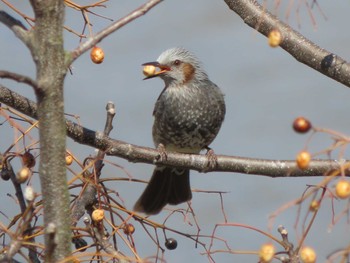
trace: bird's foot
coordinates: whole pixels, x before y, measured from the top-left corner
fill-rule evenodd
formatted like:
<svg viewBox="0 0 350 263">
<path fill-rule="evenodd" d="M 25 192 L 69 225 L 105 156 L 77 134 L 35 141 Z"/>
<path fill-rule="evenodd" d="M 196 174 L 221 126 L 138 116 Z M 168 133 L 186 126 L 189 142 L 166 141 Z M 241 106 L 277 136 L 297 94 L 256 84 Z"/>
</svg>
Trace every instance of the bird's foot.
<svg viewBox="0 0 350 263">
<path fill-rule="evenodd" d="M 157 147 L 158 154 L 155 158 L 154 161 L 154 163 L 165 161 L 167 160 L 167 154 L 165 148 L 165 146 L 164 145 L 160 143 Z"/>
<path fill-rule="evenodd" d="M 214 150 L 207 146 L 207 147 L 204 148 L 208 151 L 207 152 L 206 155 L 208 160 L 207 167 L 208 170 L 213 169 L 217 167 L 218 163 L 217 157 L 214 151 Z"/>
</svg>

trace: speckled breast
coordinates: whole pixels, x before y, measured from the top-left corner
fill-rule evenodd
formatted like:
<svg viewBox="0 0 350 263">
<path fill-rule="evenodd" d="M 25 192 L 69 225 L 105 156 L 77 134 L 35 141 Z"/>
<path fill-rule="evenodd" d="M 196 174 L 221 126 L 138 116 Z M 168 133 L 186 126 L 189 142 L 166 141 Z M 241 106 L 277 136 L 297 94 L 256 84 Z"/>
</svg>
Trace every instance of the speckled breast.
<svg viewBox="0 0 350 263">
<path fill-rule="evenodd" d="M 201 88 L 194 87 L 166 88 L 162 93 L 156 103 L 154 113 L 155 120 L 153 127 L 153 137 L 155 145 L 162 143 L 167 149 L 182 152 L 196 153 L 211 143 L 218 133 L 225 116 L 225 105 L 223 96 L 218 87 L 213 84 L 211 87 Z"/>
</svg>

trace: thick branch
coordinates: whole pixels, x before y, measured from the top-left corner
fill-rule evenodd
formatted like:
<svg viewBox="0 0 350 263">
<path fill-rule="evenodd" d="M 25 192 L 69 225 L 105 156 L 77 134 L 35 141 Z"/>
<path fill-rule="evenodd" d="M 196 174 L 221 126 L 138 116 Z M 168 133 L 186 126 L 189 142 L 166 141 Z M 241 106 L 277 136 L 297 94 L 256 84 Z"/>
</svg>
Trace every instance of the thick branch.
<svg viewBox="0 0 350 263">
<path fill-rule="evenodd" d="M 0 22 L 1 22 L 14 32 L 14 34 L 28 46 L 29 42 L 29 35 L 27 30 L 25 26 L 18 20 L 14 18 L 4 11 L 2 10 L 0 10 Z"/>
<path fill-rule="evenodd" d="M 225 0 L 226 4 L 243 19 L 246 24 L 255 29 L 266 37 L 272 29 L 277 29 L 282 35 L 282 43 L 279 45 L 297 60 L 302 63 L 339 82 L 350 88 L 350 64 L 340 57 L 326 50 L 321 48 L 309 40 L 286 24 L 282 22 L 276 17 L 271 14 L 262 6 L 254 0 Z"/>
<path fill-rule="evenodd" d="M 283 177 L 321 176 L 332 170 L 339 169 L 340 165 L 337 161 L 325 160 L 313 160 L 308 169 L 302 171 L 296 167 L 295 161 L 257 159 L 217 155 L 218 164 L 216 168 L 209 171 L 233 172 L 237 173 L 263 175 L 276 178 Z M 105 151 L 106 154 L 123 158 L 133 162 L 139 162 L 153 164 L 159 153 L 155 149 L 137 146 L 121 141 L 112 139 L 102 133 L 96 132 L 83 127 L 71 121 L 66 120 L 67 133 L 69 137 L 79 143 L 87 145 Z M 208 172 L 207 157 L 203 155 L 173 153 L 169 152 L 166 159 L 160 163 L 171 166 L 183 167 L 195 170 Z M 9 106 L 33 118 L 37 118 L 36 107 L 35 103 L 20 95 L 0 85 L 0 101 Z"/>
<path fill-rule="evenodd" d="M 147 3 L 141 6 L 129 14 L 124 17 L 113 23 L 109 26 L 98 33 L 96 35 L 80 45 L 80 46 L 71 53 L 66 62 L 68 68 L 73 62 L 76 59 L 88 50 L 90 49 L 109 35 L 120 28 L 134 20 L 139 17 L 147 13 L 151 9 L 158 4 L 164 0 L 149 0 Z"/>
</svg>

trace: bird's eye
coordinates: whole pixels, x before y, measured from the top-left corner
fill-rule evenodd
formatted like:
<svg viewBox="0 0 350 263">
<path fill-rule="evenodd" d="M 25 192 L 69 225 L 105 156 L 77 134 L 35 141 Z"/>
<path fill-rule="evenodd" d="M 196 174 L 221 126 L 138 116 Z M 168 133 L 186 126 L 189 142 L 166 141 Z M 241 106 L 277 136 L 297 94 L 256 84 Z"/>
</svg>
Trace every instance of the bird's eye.
<svg viewBox="0 0 350 263">
<path fill-rule="evenodd" d="M 174 66 L 175 65 L 177 66 L 181 64 L 181 61 L 179 60 L 175 60 L 174 62 Z"/>
</svg>

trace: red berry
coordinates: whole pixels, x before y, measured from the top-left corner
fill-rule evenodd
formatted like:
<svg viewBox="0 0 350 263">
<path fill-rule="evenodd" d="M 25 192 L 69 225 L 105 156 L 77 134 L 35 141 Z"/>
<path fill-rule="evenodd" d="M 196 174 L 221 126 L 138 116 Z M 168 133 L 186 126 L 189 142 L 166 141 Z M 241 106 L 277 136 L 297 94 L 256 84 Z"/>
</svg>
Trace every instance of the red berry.
<svg viewBox="0 0 350 263">
<path fill-rule="evenodd" d="M 299 117 L 295 119 L 293 123 L 293 128 L 296 132 L 301 133 L 307 133 L 312 127 L 311 122 L 307 119 L 303 117 Z"/>
<path fill-rule="evenodd" d="M 36 163 L 35 158 L 30 152 L 25 152 L 22 156 L 23 165 L 29 168 L 30 168 L 34 167 Z"/>
</svg>

